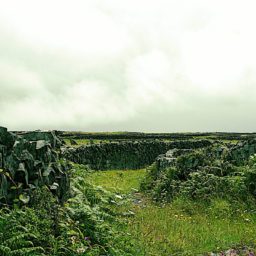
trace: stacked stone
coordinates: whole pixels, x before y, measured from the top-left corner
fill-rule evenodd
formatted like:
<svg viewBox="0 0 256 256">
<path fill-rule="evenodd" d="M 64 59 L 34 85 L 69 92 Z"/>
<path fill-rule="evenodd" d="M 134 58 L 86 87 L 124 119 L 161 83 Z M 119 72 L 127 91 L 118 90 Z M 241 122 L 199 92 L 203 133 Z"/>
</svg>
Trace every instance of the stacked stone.
<svg viewBox="0 0 256 256">
<path fill-rule="evenodd" d="M 233 165 L 238 166 L 246 164 L 252 155 L 256 154 L 256 139 L 252 139 L 247 141 L 241 142 L 234 146 L 228 147 L 228 145 L 220 145 L 217 143 L 212 147 L 205 149 L 200 150 L 205 160 L 204 163 L 211 165 L 213 164 L 215 160 L 219 160 L 225 163 L 229 163 Z M 156 160 L 157 169 L 162 170 L 171 167 L 177 167 L 177 158 L 182 155 L 186 155 L 185 159 L 186 161 L 181 163 L 184 169 L 190 169 L 193 167 L 195 154 L 198 150 L 193 149 L 183 150 L 174 149 L 168 151 L 164 154 L 158 156 Z M 188 154 L 192 152 L 194 154 Z"/>
<path fill-rule="evenodd" d="M 0 127 L 0 202 L 3 203 L 10 204 L 19 199 L 24 202 L 29 202 L 29 194 L 31 190 L 42 185 L 46 185 L 63 201 L 69 188 L 69 182 L 67 174 L 67 166 L 59 162 L 59 150 L 62 142 L 57 137 L 54 132 L 30 132 L 19 135 L 15 135 L 14 133 L 8 132 L 6 128 Z"/>
<path fill-rule="evenodd" d="M 173 149 L 169 150 L 164 154 L 158 156 L 156 160 L 156 165 L 158 170 L 163 170 L 170 167 L 174 167 L 176 163 L 177 157 L 181 155 L 189 153 L 193 151 L 193 149 Z"/>
<path fill-rule="evenodd" d="M 239 143 L 233 147 L 231 149 L 229 153 L 227 154 L 226 159 L 228 161 L 236 165 L 242 165 L 248 160 L 250 156 L 255 154 L 256 152 L 256 139 L 252 139 L 247 141 Z"/>
<path fill-rule="evenodd" d="M 164 153 L 170 149 L 178 148 L 179 149 L 191 149 L 204 147 L 209 146 L 213 143 L 207 140 L 195 140 L 167 142 L 156 140 L 145 140 L 143 141 L 127 141 L 115 143 L 108 143 L 100 144 L 86 145 L 76 148 L 64 149 L 63 156 L 68 159 L 76 163 L 88 165 L 93 169 L 97 170 L 116 169 L 137 169 L 142 168 L 148 165 L 152 164 L 159 155 Z"/>
</svg>

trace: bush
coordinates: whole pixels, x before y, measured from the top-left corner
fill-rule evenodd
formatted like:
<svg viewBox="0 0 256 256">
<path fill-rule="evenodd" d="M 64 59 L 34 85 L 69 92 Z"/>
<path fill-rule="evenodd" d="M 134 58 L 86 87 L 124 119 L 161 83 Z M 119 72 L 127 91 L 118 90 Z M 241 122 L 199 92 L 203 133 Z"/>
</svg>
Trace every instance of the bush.
<svg viewBox="0 0 256 256">
<path fill-rule="evenodd" d="M 215 148 L 207 148 L 209 149 L 197 150 L 191 153 L 186 153 L 178 157 L 171 167 L 164 169 L 158 168 L 158 164 L 153 164 L 150 168 L 146 176 L 141 185 L 141 191 L 147 191 L 157 201 L 170 201 L 177 197 L 186 197 L 192 199 L 209 201 L 213 198 L 221 198 L 229 200 L 242 201 L 252 201 L 256 196 L 256 156 L 252 156 L 249 161 L 247 166 L 238 167 L 225 160 L 221 155 L 216 158 Z"/>
</svg>

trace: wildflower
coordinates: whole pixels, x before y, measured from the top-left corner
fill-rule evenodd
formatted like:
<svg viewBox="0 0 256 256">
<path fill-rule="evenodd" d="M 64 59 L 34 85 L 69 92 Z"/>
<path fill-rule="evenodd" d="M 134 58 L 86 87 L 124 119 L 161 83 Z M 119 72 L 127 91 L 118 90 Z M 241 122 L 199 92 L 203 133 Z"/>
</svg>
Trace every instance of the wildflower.
<svg viewBox="0 0 256 256">
<path fill-rule="evenodd" d="M 75 238 L 77 237 L 73 236 L 69 239 L 71 239 L 71 243 L 74 244 L 75 244 L 77 239 Z"/>
<path fill-rule="evenodd" d="M 83 253 L 87 250 L 86 249 L 82 247 L 83 248 L 79 248 L 75 251 L 77 251 L 77 253 L 81 254 L 79 253 Z"/>
</svg>

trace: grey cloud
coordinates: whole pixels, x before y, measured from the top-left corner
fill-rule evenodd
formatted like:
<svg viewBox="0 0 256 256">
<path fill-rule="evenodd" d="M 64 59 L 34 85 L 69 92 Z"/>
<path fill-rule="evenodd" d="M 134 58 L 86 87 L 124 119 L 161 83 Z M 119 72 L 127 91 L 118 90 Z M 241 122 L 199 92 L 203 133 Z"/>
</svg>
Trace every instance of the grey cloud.
<svg viewBox="0 0 256 256">
<path fill-rule="evenodd" d="M 115 0 L 101 6 L 102 1 L 97 1 L 97 5 L 88 0 L 99 13 L 104 13 L 104 21 L 110 19 L 112 25 L 118 24 L 117 28 L 123 31 L 117 34 L 123 36 L 129 41 L 121 51 L 112 50 L 101 55 L 88 51 L 74 52 L 69 49 L 37 43 L 23 39 L 14 27 L 7 27 L 0 19 L 0 108 L 0 121 L 11 129 L 56 129 L 110 131 L 117 130 L 171 132 L 176 131 L 256 131 L 254 116 L 256 89 L 255 84 L 256 80 L 254 62 L 248 59 L 244 59 L 238 54 L 242 64 L 240 66 L 222 52 L 223 61 L 231 67 L 222 66 L 222 61 L 211 63 L 219 59 L 208 49 L 213 49 L 208 44 L 203 51 L 207 56 L 201 55 L 199 44 L 201 36 L 207 44 L 211 41 L 205 37 L 219 34 L 211 27 L 218 17 L 215 7 L 205 7 L 202 1 L 197 1 L 198 5 L 203 5 L 201 10 L 186 10 L 184 16 L 176 15 L 173 19 L 170 14 L 180 13 L 185 9 L 179 4 L 176 10 L 166 10 L 161 4 L 156 13 L 152 4 L 150 11 L 156 16 L 152 18 L 134 5 L 127 2 L 125 7 L 119 6 Z M 229 44 L 220 38 L 217 42 L 225 44 L 218 50 L 223 50 Z M 244 47 L 244 42 L 240 40 L 235 49 L 240 45 Z M 220 30 L 219 22 L 226 22 L 221 19 L 216 24 Z M 171 6 L 175 9 L 175 0 Z M 237 54 L 231 50 L 228 54 Z M 226 37 L 227 42 L 233 38 Z M 161 1 L 163 5 L 169 1 Z M 223 31 L 218 35 L 223 36 Z M 239 75 L 234 71 L 239 70 Z"/>
</svg>

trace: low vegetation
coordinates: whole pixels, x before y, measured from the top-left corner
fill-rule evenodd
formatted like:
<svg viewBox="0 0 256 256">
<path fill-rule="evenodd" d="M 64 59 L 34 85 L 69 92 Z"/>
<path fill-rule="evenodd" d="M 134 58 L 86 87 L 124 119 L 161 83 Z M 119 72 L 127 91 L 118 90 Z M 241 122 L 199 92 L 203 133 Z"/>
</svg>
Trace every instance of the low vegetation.
<svg viewBox="0 0 256 256">
<path fill-rule="evenodd" d="M 188 255 L 192 256 L 197 255 L 210 255 L 210 252 L 218 252 L 225 251 L 231 248 L 239 249 L 248 246 L 247 251 L 238 255 L 249 255 L 250 248 L 255 247 L 256 221 L 256 206 L 239 201 L 234 203 L 222 198 L 215 198 L 207 201 L 201 200 L 191 200 L 191 198 L 182 197 L 178 197 L 171 203 L 161 203 L 154 202 L 150 199 L 148 194 L 137 193 L 138 186 L 137 179 L 143 179 L 145 173 L 142 169 L 137 176 L 132 175 L 135 171 L 125 171 L 126 176 L 120 177 L 120 171 L 100 172 L 95 172 L 91 174 L 90 180 L 97 185 L 102 185 L 104 189 L 113 191 L 113 187 L 118 184 L 119 191 L 130 193 L 129 200 L 119 209 L 122 214 L 120 218 L 127 223 L 127 231 L 134 238 L 140 249 L 135 255 Z M 131 176 L 127 175 L 131 172 Z"/>
<path fill-rule="evenodd" d="M 117 204 L 119 199 L 113 194 L 91 184 L 87 180 L 87 168 L 77 166 L 72 169 L 71 176 L 72 197 L 66 201 L 64 205 L 59 204 L 56 197 L 52 194 L 46 186 L 35 190 L 33 194 L 29 205 L 18 208 L 11 209 L 5 208 L 1 209 L 0 228 L 0 254 L 4 256 L 17 255 L 73 255 L 134 255 L 130 239 L 121 229 L 121 225 L 116 219 L 111 206 Z"/>
</svg>

